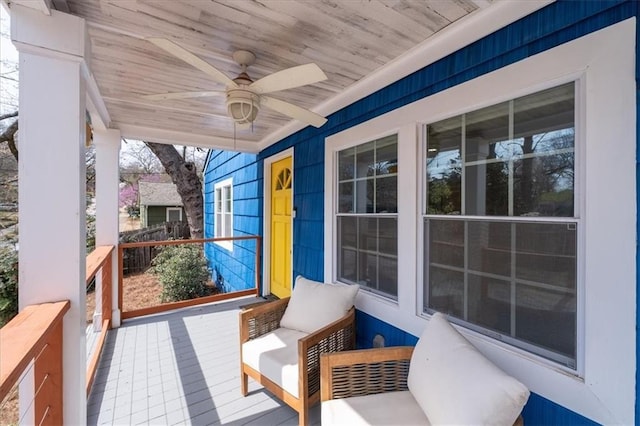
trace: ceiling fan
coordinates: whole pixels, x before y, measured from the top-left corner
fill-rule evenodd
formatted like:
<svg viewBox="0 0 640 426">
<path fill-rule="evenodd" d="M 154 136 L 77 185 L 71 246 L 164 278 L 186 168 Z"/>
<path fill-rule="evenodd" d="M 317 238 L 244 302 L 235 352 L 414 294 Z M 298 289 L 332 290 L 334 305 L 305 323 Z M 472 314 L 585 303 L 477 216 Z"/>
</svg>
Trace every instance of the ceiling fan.
<svg viewBox="0 0 640 426">
<path fill-rule="evenodd" d="M 168 93 L 142 96 L 149 100 L 183 99 L 216 96 L 226 96 L 227 111 L 236 124 L 244 127 L 251 124 L 256 118 L 261 107 L 265 107 L 297 120 L 319 127 L 326 123 L 327 119 L 318 114 L 290 103 L 266 95 L 266 94 L 311 84 L 328 79 L 325 73 L 314 63 L 292 67 L 266 76 L 256 81 L 251 80 L 246 71 L 248 66 L 252 65 L 255 61 L 255 56 L 251 51 L 241 50 L 234 52 L 233 59 L 241 66 L 241 72 L 236 78 L 232 79 L 210 64 L 192 53 L 171 41 L 163 38 L 148 38 L 147 40 L 169 53 L 206 73 L 217 82 L 226 85 L 226 90 Z"/>
</svg>

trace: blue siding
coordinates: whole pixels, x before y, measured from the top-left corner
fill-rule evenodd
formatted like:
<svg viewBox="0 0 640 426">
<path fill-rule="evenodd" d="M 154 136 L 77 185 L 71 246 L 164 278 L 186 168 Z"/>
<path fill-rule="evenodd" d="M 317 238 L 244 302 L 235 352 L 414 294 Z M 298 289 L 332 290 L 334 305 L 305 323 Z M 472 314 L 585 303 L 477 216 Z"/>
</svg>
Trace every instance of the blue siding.
<svg viewBox="0 0 640 426">
<path fill-rule="evenodd" d="M 261 217 L 262 213 L 262 166 L 256 160 L 258 156 L 215 150 L 209 153 L 205 167 L 204 192 L 204 207 L 205 238 L 214 238 L 215 183 L 233 177 L 233 236 L 258 235 L 259 237 L 262 233 Z M 233 242 L 233 251 L 227 250 L 214 243 L 205 244 L 205 251 L 214 279 L 224 292 L 234 291 L 252 288 L 254 284 L 256 267 L 255 262 L 256 244 L 254 240 Z"/>
<path fill-rule="evenodd" d="M 234 177 L 245 174 L 242 163 L 257 184 L 254 188 L 247 186 L 245 216 L 258 220 L 257 228 L 261 232 L 262 201 L 261 184 L 263 160 L 288 148 L 294 147 L 294 203 L 297 213 L 294 223 L 293 248 L 293 263 L 294 275 L 301 274 L 316 280 L 323 280 L 324 239 L 323 234 L 324 195 L 324 138 L 408 104 L 439 92 L 626 19 L 639 16 L 639 2 L 631 1 L 558 1 L 462 49 L 332 114 L 325 125 L 319 129 L 308 127 L 263 150 L 257 157 L 244 154 L 211 153 L 210 165 L 207 169 L 211 182 L 219 180 L 235 172 Z M 563 425 L 594 424 L 587 419 L 533 393 L 523 413 L 526 425 L 551 424 Z M 383 334 L 387 345 L 414 345 L 416 337 L 359 311 L 357 317 L 357 341 L 359 347 L 370 347 L 375 334 Z M 640 407 L 636 407 L 636 418 L 640 418 Z M 640 67 L 636 65 L 636 75 L 640 77 Z M 227 166 L 227 162 L 235 163 L 235 168 Z M 640 188 L 640 171 L 636 180 Z M 636 269 L 640 271 L 640 257 Z M 640 47 L 640 35 L 636 44 Z M 640 136 L 640 121 L 637 130 Z"/>
</svg>

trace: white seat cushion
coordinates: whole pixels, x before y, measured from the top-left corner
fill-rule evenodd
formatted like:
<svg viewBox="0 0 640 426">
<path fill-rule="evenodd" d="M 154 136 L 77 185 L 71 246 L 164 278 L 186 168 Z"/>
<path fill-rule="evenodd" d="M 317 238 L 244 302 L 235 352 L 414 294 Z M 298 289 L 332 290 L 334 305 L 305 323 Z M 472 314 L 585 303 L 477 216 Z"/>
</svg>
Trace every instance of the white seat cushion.
<svg viewBox="0 0 640 426">
<path fill-rule="evenodd" d="M 336 285 L 308 280 L 302 276 L 298 276 L 289 302 L 279 326 L 306 332 L 312 333 L 344 317 L 354 304 L 356 295 L 359 289 L 359 285 Z"/>
<path fill-rule="evenodd" d="M 431 318 L 415 348 L 410 363 L 408 382 L 408 388 L 433 424 L 498 425 L 512 425 L 519 415 L 529 396 L 529 390 L 521 383 L 501 370 L 486 358 L 447 321 L 444 315 L 436 313 Z"/>
<path fill-rule="evenodd" d="M 430 425 L 429 421 L 409 390 L 408 391 L 390 392 L 364 396 L 323 401 L 321 407 L 321 422 L 323 426 L 338 425 Z"/>
<path fill-rule="evenodd" d="M 297 398 L 298 394 L 298 340 L 308 335 L 308 333 L 284 328 L 280 328 L 269 333 L 244 343 L 241 348 L 243 362 L 263 375 Z"/>
</svg>

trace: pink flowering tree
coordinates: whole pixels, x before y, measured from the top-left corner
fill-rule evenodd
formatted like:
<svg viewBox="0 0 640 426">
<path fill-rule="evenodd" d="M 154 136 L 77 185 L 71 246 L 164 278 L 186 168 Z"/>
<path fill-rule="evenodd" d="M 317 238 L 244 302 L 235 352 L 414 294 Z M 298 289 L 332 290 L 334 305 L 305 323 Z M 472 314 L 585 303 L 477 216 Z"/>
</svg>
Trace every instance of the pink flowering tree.
<svg viewBox="0 0 640 426">
<path fill-rule="evenodd" d="M 128 183 L 120 188 L 119 195 L 119 203 L 120 207 L 125 207 L 129 213 L 130 212 L 138 208 L 139 199 L 138 194 L 138 187 L 137 183 Z"/>
</svg>

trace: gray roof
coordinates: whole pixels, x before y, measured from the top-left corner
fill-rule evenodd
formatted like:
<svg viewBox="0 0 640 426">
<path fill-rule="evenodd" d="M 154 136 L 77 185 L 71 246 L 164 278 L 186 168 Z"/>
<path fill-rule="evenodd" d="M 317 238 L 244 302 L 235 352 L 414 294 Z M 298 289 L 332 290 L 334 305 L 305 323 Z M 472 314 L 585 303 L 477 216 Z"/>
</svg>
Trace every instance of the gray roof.
<svg viewBox="0 0 640 426">
<path fill-rule="evenodd" d="M 181 198 L 177 192 L 176 186 L 172 183 L 139 182 L 138 185 L 139 189 L 140 205 L 153 206 L 182 206 L 183 204 Z"/>
</svg>

